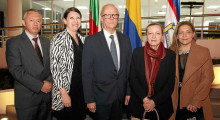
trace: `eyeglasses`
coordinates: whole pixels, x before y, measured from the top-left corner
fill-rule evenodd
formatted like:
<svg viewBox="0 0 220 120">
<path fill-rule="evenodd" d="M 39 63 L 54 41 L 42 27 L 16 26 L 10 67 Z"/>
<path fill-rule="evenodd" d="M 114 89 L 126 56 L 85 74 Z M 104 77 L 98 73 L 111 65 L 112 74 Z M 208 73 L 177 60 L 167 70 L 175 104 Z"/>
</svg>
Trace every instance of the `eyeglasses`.
<svg viewBox="0 0 220 120">
<path fill-rule="evenodd" d="M 106 19 L 110 19 L 111 17 L 115 19 L 118 19 L 119 18 L 119 14 L 105 14 L 101 16 Z"/>
</svg>

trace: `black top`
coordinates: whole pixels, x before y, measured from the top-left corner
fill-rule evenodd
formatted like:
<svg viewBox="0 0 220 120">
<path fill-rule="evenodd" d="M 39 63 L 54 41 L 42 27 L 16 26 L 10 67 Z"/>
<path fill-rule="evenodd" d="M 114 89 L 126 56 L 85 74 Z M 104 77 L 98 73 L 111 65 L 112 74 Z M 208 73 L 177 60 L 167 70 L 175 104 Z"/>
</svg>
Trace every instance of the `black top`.
<svg viewBox="0 0 220 120">
<path fill-rule="evenodd" d="M 170 117 L 173 112 L 173 109 L 171 95 L 174 89 L 175 77 L 175 58 L 176 60 L 175 54 L 173 51 L 166 49 L 166 54 L 165 58 L 161 60 L 160 68 L 157 75 L 154 87 L 155 93 L 153 97 L 152 95 L 152 98 L 155 103 L 156 107 L 155 107 L 159 113 L 160 119 L 165 120 L 166 120 Z M 131 115 L 140 119 L 142 119 L 143 114 L 144 110 L 143 103 L 143 98 L 145 98 L 148 94 L 148 87 L 145 74 L 145 70 L 144 51 L 144 47 L 140 48 L 136 48 L 133 53 L 130 71 L 130 75 L 129 80 L 131 88 L 131 95 L 128 107 L 128 110 Z"/>
<path fill-rule="evenodd" d="M 69 113 L 71 114 L 76 117 L 73 118 L 79 119 L 84 119 L 86 115 L 86 105 L 84 101 L 83 87 L 82 82 L 82 74 L 81 70 L 82 66 L 82 60 L 83 44 L 78 36 L 78 41 L 79 45 L 77 45 L 77 44 L 73 38 L 71 36 L 72 40 L 74 53 L 74 64 L 73 69 L 71 82 L 69 96 L 70 94 L 71 100 L 71 108 L 74 109 L 73 112 L 75 111 L 75 113 L 74 115 L 73 113 Z M 78 118 L 77 116 L 78 116 L 80 117 Z"/>
<path fill-rule="evenodd" d="M 186 54 L 179 55 L 178 63 L 179 69 L 179 89 L 178 94 L 179 92 L 178 99 L 178 105 L 177 109 L 179 109 L 180 99 L 180 93 L 182 86 L 183 77 L 185 72 L 185 68 L 188 56 L 188 53 Z"/>
<path fill-rule="evenodd" d="M 82 58 L 83 44 L 79 38 L 78 37 L 78 41 L 79 45 L 77 45 L 77 44 L 73 38 L 72 37 L 74 52 L 74 62 L 73 73 L 76 73 L 72 75 L 80 75 L 81 77 L 81 70 L 82 62 Z"/>
<path fill-rule="evenodd" d="M 77 96 L 81 96 L 82 95 L 83 97 L 83 93 L 80 92 L 83 91 L 82 84 L 82 76 L 81 71 L 82 61 L 82 57 L 83 45 L 80 39 L 78 37 L 78 41 L 79 45 L 77 45 L 77 44 L 73 38 L 71 36 L 74 50 L 74 62 L 73 62 L 74 64 L 73 69 L 71 82 L 70 93 L 69 92 L 70 96 L 73 94 L 74 94 L 74 97 L 77 93 Z"/>
</svg>

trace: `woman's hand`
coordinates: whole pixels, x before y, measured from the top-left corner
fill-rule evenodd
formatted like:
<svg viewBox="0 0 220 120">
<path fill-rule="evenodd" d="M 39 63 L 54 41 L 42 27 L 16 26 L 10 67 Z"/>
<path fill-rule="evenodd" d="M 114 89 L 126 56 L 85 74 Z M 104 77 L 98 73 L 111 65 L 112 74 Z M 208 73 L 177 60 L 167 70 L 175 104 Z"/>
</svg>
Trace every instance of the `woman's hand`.
<svg viewBox="0 0 220 120">
<path fill-rule="evenodd" d="M 125 105 L 127 106 L 129 102 L 130 98 L 130 96 L 126 96 L 125 99 Z"/>
<path fill-rule="evenodd" d="M 69 95 L 67 94 L 62 94 L 62 102 L 65 108 L 66 107 L 71 107 L 71 99 Z"/>
<path fill-rule="evenodd" d="M 187 107 L 187 110 L 192 112 L 196 112 L 197 111 L 197 107 L 189 104 Z"/>
<path fill-rule="evenodd" d="M 143 100 L 143 106 L 145 110 L 145 111 L 149 112 L 154 110 L 155 106 L 155 104 L 153 100 L 148 98 L 149 97 L 145 97 Z"/>
<path fill-rule="evenodd" d="M 149 102 L 150 99 L 147 97 L 146 96 L 143 100 L 143 103 Z"/>
<path fill-rule="evenodd" d="M 62 102 L 65 108 L 66 107 L 71 107 L 71 99 L 65 88 L 61 88 L 59 91 L 61 94 L 62 98 Z"/>
</svg>

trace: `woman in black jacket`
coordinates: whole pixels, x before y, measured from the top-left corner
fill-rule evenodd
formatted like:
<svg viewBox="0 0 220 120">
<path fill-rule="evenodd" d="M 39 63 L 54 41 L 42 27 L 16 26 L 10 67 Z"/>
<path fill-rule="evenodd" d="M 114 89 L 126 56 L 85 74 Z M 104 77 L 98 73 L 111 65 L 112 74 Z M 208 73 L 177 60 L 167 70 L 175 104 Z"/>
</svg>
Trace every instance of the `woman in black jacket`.
<svg viewBox="0 0 220 120">
<path fill-rule="evenodd" d="M 162 41 L 163 37 L 163 30 L 162 26 L 158 23 L 153 23 L 147 26 L 146 32 L 147 40 L 145 47 L 137 48 L 134 50 L 132 58 L 130 76 L 131 96 L 128 107 L 128 110 L 131 115 L 133 120 L 141 119 L 145 110 L 146 112 L 146 118 L 150 118 L 152 120 L 157 119 L 154 109 L 156 109 L 157 113 L 159 114 L 160 120 L 166 120 L 170 117 L 173 112 L 173 109 L 171 95 L 173 91 L 174 87 L 175 79 L 175 53 L 172 51 L 164 48 Z"/>
</svg>

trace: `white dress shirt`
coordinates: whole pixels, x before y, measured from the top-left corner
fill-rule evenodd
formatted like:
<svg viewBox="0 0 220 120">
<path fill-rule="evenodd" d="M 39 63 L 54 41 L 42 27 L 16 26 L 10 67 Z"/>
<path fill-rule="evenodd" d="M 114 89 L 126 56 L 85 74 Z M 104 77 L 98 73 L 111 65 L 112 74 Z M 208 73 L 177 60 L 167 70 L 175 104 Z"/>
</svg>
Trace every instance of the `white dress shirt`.
<svg viewBox="0 0 220 120">
<path fill-rule="evenodd" d="M 116 47 L 117 52 L 118 64 L 118 71 L 120 68 L 120 50 L 118 38 L 116 32 L 116 31 L 112 34 L 111 34 L 104 29 L 103 28 L 104 35 L 106 39 L 109 49 L 110 51 L 110 46 L 112 39 L 111 40 L 110 35 L 113 35 L 114 37 L 114 39 Z"/>
</svg>

